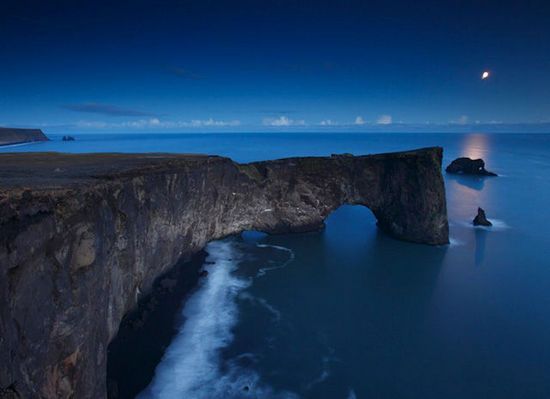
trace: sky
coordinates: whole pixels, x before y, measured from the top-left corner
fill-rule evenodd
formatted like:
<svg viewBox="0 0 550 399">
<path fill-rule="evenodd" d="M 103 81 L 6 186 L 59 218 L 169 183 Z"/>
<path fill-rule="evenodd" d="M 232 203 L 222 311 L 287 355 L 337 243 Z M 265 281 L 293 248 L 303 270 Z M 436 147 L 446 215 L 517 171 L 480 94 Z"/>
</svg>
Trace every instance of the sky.
<svg viewBox="0 0 550 399">
<path fill-rule="evenodd" d="M 1 0 L 0 5 L 0 126 L 38 127 L 47 132 L 77 132 L 324 131 L 550 131 L 550 1 L 419 0 L 353 1 L 226 0 L 168 1 L 123 0 L 119 1 L 49 1 Z M 489 79 L 481 80 L 482 71 L 490 71 Z"/>
</svg>

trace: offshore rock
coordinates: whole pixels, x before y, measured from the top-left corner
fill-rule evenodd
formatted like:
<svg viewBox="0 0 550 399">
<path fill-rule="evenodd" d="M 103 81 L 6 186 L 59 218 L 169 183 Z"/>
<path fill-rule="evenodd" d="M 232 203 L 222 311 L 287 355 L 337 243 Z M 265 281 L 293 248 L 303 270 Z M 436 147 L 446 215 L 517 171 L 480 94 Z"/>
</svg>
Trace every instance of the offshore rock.
<svg viewBox="0 0 550 399">
<path fill-rule="evenodd" d="M 457 174 L 479 175 L 484 176 L 496 176 L 498 175 L 485 169 L 485 164 L 484 160 L 480 159 L 473 159 L 465 157 L 461 157 L 456 159 L 450 164 L 446 167 L 446 173 Z"/>
<path fill-rule="evenodd" d="M 150 291 L 154 280 L 168 271 L 179 260 L 188 258 L 205 246 L 208 241 L 249 230 L 277 233 L 305 232 L 319 229 L 329 214 L 344 203 L 368 206 L 377 218 L 379 227 L 396 238 L 419 243 L 436 245 L 448 243 L 448 227 L 444 186 L 441 170 L 442 148 L 428 148 L 414 151 L 379 155 L 296 158 L 241 164 L 217 156 L 159 154 L 60 154 L 50 153 L 0 154 L 0 386 L 26 398 L 104 398 L 106 394 L 106 348 L 117 332 L 123 316 L 136 307 L 138 299 Z"/>
<path fill-rule="evenodd" d="M 481 226 L 492 226 L 492 223 L 487 219 L 485 211 L 482 208 L 478 207 L 478 212 L 476 216 L 473 220 L 473 224 L 476 226 L 480 225 Z"/>
</svg>

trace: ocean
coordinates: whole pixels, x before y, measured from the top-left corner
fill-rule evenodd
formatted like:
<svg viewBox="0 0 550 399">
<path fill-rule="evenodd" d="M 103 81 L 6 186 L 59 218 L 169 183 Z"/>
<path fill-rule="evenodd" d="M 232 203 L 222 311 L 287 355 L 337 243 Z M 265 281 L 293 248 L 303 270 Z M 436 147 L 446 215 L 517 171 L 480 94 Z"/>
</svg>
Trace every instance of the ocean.
<svg viewBox="0 0 550 399">
<path fill-rule="evenodd" d="M 498 177 L 445 176 L 451 241 L 450 245 L 435 247 L 397 241 L 378 231 L 371 210 L 360 206 L 343 206 L 328 217 L 325 231 L 309 233 L 271 236 L 254 231 L 208 244 L 206 258 L 199 266 L 209 272 L 187 296 L 172 316 L 171 340 L 158 364 L 151 369 L 152 381 L 139 381 L 138 398 L 344 398 L 550 398 L 550 175 L 550 134 L 411 134 L 308 133 L 248 134 L 89 134 L 75 135 L 75 142 L 61 142 L 61 135 L 51 135 L 51 142 L 0 148 L 0 152 L 16 151 L 107 152 L 161 152 L 202 153 L 228 156 L 240 162 L 295 156 L 329 155 L 333 153 L 367 154 L 411 149 L 436 145 L 444 147 L 444 167 L 459 155 L 485 159 L 487 169 L 498 173 Z M 474 227 L 471 222 L 479 206 L 485 209 L 494 227 Z"/>
</svg>

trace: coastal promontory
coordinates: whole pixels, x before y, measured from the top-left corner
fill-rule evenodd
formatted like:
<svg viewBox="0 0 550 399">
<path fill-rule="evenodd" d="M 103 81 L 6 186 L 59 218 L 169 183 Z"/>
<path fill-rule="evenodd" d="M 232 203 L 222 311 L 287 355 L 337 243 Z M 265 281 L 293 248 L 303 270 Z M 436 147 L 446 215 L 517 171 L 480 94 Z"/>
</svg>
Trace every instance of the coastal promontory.
<svg viewBox="0 0 550 399">
<path fill-rule="evenodd" d="M 121 320 L 151 288 L 153 281 L 177 263 L 202 249 L 208 241 L 249 230 L 277 233 L 305 232 L 320 229 L 329 214 L 344 203 L 367 206 L 377 218 L 379 228 L 398 239 L 423 244 L 437 245 L 448 243 L 448 226 L 444 185 L 441 173 L 442 149 L 437 147 L 405 152 L 365 156 L 334 155 L 330 157 L 308 157 L 240 164 L 223 157 L 200 155 L 148 154 L 68 154 L 46 153 L 0 154 L 0 389 L 27 398 L 104 398 L 106 394 L 106 347 L 117 333 Z"/>
<path fill-rule="evenodd" d="M 30 129 L 8 128 L 0 127 L 0 146 L 27 143 L 32 142 L 47 141 L 49 140 L 40 129 Z"/>
</svg>

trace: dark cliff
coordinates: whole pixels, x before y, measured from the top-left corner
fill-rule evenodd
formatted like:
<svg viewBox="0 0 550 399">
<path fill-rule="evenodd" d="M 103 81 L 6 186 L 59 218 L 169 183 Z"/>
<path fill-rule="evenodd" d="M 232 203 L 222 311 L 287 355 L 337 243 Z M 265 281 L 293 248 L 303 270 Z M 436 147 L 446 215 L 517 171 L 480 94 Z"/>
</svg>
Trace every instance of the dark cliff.
<svg viewBox="0 0 550 399">
<path fill-rule="evenodd" d="M 47 141 L 49 140 L 40 129 L 28 129 L 8 128 L 4 128 L 0 127 L 0 146 L 5 145 L 16 144 L 39 141 Z"/>
<path fill-rule="evenodd" d="M 243 164 L 219 157 L 160 154 L 96 154 L 76 155 L 43 153 L 0 154 L 0 388 L 10 387 L 24 397 L 63 398 L 105 398 L 106 347 L 116 333 L 122 317 L 135 306 L 138 298 L 150 289 L 153 281 L 178 261 L 200 250 L 208 241 L 251 229 L 274 233 L 309 231 L 320 228 L 328 215 L 342 204 L 360 204 L 369 207 L 378 219 L 380 228 L 399 239 L 428 244 L 447 244 L 448 232 L 444 186 L 441 174 L 442 151 L 439 147 L 408 152 L 357 157 L 347 156 L 290 159 Z"/>
</svg>

